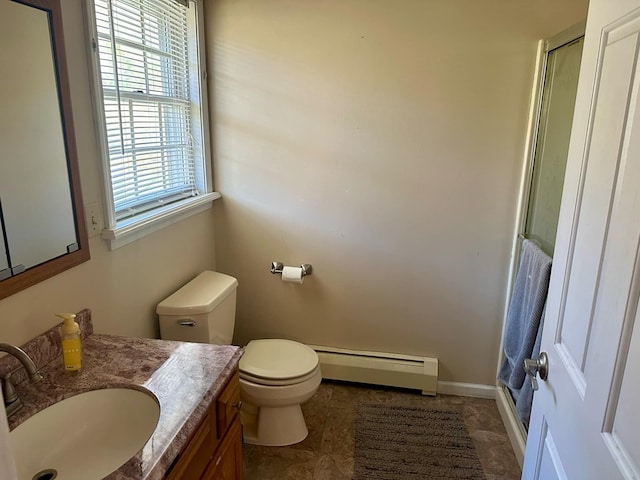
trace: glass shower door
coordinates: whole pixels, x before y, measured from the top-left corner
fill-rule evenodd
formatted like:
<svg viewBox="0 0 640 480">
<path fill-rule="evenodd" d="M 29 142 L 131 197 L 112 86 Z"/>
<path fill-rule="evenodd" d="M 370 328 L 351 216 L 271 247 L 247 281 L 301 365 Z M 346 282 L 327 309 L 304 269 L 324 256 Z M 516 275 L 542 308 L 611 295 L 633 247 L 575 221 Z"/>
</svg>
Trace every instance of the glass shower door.
<svg viewBox="0 0 640 480">
<path fill-rule="evenodd" d="M 548 255 L 553 256 L 566 163 L 583 45 L 582 37 L 549 52 L 548 56 L 534 160 L 524 235 L 538 244 Z"/>
</svg>

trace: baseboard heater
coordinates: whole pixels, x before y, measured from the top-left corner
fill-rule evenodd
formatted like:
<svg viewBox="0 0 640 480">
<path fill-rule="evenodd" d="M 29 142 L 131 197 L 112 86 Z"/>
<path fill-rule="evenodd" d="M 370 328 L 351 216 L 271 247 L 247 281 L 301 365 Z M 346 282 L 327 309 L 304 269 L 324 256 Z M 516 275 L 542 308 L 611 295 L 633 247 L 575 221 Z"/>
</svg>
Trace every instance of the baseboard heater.
<svg viewBox="0 0 640 480">
<path fill-rule="evenodd" d="M 350 350 L 332 347 L 313 345 L 308 345 L 318 353 L 323 378 L 369 384 L 391 386 L 420 390 L 425 395 L 436 395 L 438 378 L 438 358 L 423 357 L 391 353 Z"/>
</svg>

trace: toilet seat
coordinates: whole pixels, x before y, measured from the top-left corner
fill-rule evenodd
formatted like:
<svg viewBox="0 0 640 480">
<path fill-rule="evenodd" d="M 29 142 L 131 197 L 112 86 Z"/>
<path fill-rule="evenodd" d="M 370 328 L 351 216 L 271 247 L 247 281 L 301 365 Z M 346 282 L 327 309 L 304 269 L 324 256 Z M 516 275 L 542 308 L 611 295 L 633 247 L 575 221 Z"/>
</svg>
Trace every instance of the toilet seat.
<svg viewBox="0 0 640 480">
<path fill-rule="evenodd" d="M 250 341 L 245 348 L 244 353 L 240 360 L 239 370 L 241 379 L 258 384 L 267 385 L 289 385 L 303 382 L 313 377 L 319 368 L 319 361 L 317 353 L 309 347 L 298 342 L 281 339 L 262 339 Z"/>
<path fill-rule="evenodd" d="M 268 379 L 264 378 L 256 377 L 240 372 L 240 380 L 249 382 L 260 385 L 267 386 L 286 386 L 300 383 L 305 382 L 312 378 L 316 375 L 319 370 L 319 366 L 313 370 L 309 373 L 304 376 L 284 379 Z"/>
</svg>

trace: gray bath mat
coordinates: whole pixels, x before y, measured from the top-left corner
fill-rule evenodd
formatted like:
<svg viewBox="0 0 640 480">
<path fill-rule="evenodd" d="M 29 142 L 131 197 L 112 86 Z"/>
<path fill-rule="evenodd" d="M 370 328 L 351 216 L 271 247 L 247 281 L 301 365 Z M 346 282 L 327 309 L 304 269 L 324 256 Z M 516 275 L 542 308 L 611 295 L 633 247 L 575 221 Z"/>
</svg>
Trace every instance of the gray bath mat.
<svg viewBox="0 0 640 480">
<path fill-rule="evenodd" d="M 475 480 L 487 480 L 484 473 L 473 444 L 462 419 L 456 411 L 421 407 L 399 406 L 380 404 L 359 404 L 355 429 L 355 464 L 353 480 L 452 480 L 456 479 Z"/>
</svg>

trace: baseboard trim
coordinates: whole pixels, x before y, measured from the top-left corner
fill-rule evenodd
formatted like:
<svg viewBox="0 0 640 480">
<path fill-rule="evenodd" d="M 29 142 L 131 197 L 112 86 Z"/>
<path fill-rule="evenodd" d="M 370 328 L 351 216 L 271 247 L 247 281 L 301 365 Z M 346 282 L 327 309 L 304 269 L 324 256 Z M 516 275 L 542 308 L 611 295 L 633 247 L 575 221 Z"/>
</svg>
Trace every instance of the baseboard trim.
<svg viewBox="0 0 640 480">
<path fill-rule="evenodd" d="M 514 411 L 513 402 L 508 396 L 503 387 L 497 385 L 496 390 L 496 404 L 504 425 L 516 457 L 521 469 L 523 468 L 527 434 L 522 424 Z"/>
<path fill-rule="evenodd" d="M 455 382 L 438 381 L 437 388 L 437 392 L 440 394 L 445 394 L 470 397 L 481 398 L 494 399 L 496 394 L 496 387 L 492 385 L 475 384 Z"/>
</svg>

